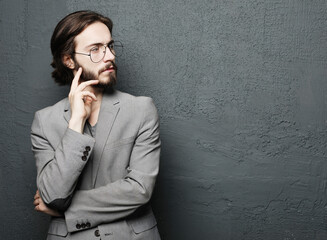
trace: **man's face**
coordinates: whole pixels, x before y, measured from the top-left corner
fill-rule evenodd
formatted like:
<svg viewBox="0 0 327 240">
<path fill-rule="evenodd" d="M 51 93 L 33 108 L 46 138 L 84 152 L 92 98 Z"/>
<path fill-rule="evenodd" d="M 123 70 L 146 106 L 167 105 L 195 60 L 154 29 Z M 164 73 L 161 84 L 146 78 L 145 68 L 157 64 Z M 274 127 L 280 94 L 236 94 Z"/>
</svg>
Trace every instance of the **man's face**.
<svg viewBox="0 0 327 240">
<path fill-rule="evenodd" d="M 99 80 L 98 87 L 109 87 L 113 86 L 116 82 L 116 76 L 117 68 L 115 64 L 115 57 L 107 47 L 105 57 L 100 62 L 96 63 L 92 62 L 89 56 L 79 54 L 75 54 L 75 72 L 80 67 L 84 68 L 82 74 L 79 81 L 95 80 Z M 106 25 L 100 22 L 97 22 L 92 24 L 83 30 L 80 34 L 75 37 L 75 52 L 84 53 L 90 53 L 90 50 L 97 46 L 106 45 L 111 41 L 111 35 L 109 30 Z"/>
</svg>

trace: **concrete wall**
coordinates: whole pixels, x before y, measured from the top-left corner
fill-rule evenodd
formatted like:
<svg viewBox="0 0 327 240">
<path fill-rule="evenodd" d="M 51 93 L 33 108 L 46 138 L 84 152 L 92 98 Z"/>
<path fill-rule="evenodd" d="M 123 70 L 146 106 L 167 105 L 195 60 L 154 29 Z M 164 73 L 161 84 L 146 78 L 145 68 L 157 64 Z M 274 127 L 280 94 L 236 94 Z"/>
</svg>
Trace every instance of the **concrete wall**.
<svg viewBox="0 0 327 240">
<path fill-rule="evenodd" d="M 257 0 L 205 1 L 185 0 L 153 1 L 149 0 L 129 1 L 50 0 L 20 1 L 0 0 L 0 99 L 1 103 L 0 174 L 0 239 L 45 239 L 48 218 L 33 211 L 32 199 L 35 192 L 35 164 L 30 148 L 29 133 L 34 111 L 52 104 L 67 95 L 68 88 L 56 86 L 51 78 L 49 41 L 56 23 L 67 14 L 75 10 L 88 9 L 95 10 L 112 18 L 114 22 L 114 38 L 123 41 L 126 54 L 118 61 L 119 73 L 119 89 L 138 95 L 153 96 L 161 117 L 162 154 L 160 174 L 153 202 L 162 237 L 169 240 L 194 239 L 286 239 L 327 239 L 326 202 L 326 188 L 327 164 L 326 160 L 327 90 L 327 5 L 325 0 L 277 0 L 271 1 Z"/>
</svg>

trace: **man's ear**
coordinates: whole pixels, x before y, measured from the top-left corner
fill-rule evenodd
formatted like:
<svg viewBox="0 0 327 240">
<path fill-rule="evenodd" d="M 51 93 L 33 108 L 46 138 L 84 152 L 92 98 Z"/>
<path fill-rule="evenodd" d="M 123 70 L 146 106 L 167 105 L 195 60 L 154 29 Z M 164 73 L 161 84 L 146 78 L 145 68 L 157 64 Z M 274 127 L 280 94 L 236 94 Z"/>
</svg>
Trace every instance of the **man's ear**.
<svg viewBox="0 0 327 240">
<path fill-rule="evenodd" d="M 62 58 L 62 60 L 65 66 L 68 68 L 73 69 L 71 70 L 75 69 L 75 64 L 73 60 L 70 55 L 64 55 Z"/>
</svg>

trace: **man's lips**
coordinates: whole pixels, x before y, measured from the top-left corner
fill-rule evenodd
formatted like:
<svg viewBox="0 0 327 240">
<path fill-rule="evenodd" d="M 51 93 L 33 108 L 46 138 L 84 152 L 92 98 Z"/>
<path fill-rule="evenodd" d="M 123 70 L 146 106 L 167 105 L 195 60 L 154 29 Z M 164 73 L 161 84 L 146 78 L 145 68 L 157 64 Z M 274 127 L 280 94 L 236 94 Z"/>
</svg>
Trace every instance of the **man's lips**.
<svg viewBox="0 0 327 240">
<path fill-rule="evenodd" d="M 99 74 L 105 72 L 103 73 L 108 72 L 112 72 L 117 71 L 117 65 L 116 67 L 115 63 L 110 63 L 106 65 L 99 71 Z"/>
<path fill-rule="evenodd" d="M 102 72 L 111 72 L 115 71 L 115 68 L 112 66 L 110 66 L 110 67 L 103 70 Z"/>
</svg>

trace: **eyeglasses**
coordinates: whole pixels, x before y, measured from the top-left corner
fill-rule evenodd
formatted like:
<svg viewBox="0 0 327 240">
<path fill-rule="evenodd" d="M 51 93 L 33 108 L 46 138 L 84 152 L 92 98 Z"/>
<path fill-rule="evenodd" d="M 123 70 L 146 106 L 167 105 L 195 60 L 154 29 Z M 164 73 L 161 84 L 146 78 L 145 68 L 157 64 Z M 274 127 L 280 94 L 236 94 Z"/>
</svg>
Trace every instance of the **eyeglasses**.
<svg viewBox="0 0 327 240">
<path fill-rule="evenodd" d="M 106 49 L 108 48 L 112 54 L 116 57 L 118 57 L 122 55 L 123 51 L 123 46 L 121 42 L 112 40 L 107 44 L 103 45 L 101 44 L 97 45 L 90 50 L 89 54 L 84 53 L 74 52 L 75 54 L 79 54 L 89 56 L 92 62 L 97 63 L 101 61 L 104 57 L 106 53 Z"/>
</svg>

